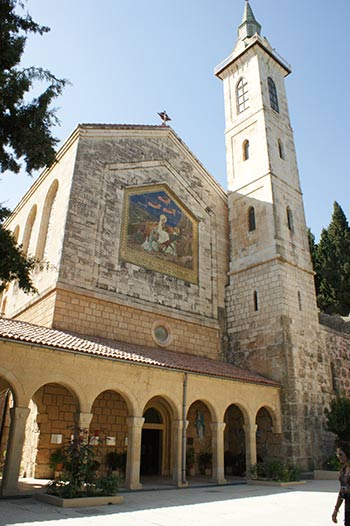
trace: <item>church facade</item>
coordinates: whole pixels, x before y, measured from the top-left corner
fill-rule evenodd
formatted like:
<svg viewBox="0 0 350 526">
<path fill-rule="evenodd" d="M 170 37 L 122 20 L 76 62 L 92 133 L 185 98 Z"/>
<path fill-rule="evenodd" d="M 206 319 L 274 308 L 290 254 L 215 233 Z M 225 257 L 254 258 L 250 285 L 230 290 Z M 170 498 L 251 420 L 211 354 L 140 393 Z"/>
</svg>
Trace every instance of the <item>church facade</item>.
<svg viewBox="0 0 350 526">
<path fill-rule="evenodd" d="M 287 459 L 308 470 L 319 466 L 332 445 L 332 438 L 324 429 L 324 408 L 338 391 L 350 394 L 350 336 L 319 323 L 296 156 L 284 82 L 291 69 L 260 34 L 261 29 L 247 1 L 235 48 L 229 57 L 216 68 L 216 75 L 223 81 L 225 105 L 228 191 L 224 191 L 169 126 L 80 124 L 58 152 L 56 162 L 43 172 L 12 213 L 7 225 L 25 251 L 43 262 L 35 271 L 34 280 L 38 293 L 28 296 L 13 284 L 3 293 L 0 324 L 0 378 L 1 404 L 0 453 L 6 450 L 1 493 L 16 493 L 18 475 L 47 478 L 53 475 L 49 456 L 69 440 L 73 428 L 88 429 L 94 437 L 101 472 L 108 469 L 108 453 L 115 452 L 126 457 L 125 482 L 130 489 L 138 489 L 147 475 L 170 477 L 177 486 L 187 485 L 188 477 L 201 473 L 222 484 L 229 475 L 243 475 L 251 465 L 265 458 Z"/>
</svg>

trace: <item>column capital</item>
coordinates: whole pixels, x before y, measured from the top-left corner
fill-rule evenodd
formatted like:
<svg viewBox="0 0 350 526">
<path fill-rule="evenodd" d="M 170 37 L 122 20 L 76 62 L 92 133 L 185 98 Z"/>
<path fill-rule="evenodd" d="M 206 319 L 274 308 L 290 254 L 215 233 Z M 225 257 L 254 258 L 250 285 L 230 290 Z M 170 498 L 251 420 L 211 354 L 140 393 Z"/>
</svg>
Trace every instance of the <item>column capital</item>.
<svg viewBox="0 0 350 526">
<path fill-rule="evenodd" d="M 91 422 L 93 417 L 93 413 L 81 412 L 80 412 L 78 416 L 79 416 L 79 428 L 84 429 L 89 429 L 90 425 Z"/>
<path fill-rule="evenodd" d="M 173 420 L 172 422 L 172 426 L 174 430 L 178 430 L 183 428 L 183 420 L 179 419 L 177 420 Z"/>
<path fill-rule="evenodd" d="M 30 412 L 30 409 L 27 407 L 21 407 L 15 406 L 11 408 L 10 409 L 10 414 L 12 420 L 12 418 L 19 419 L 24 419 L 26 420 Z"/>
<path fill-rule="evenodd" d="M 225 422 L 211 422 L 210 425 L 212 431 L 221 432 L 222 432 L 225 430 L 226 424 Z"/>
<path fill-rule="evenodd" d="M 140 428 L 142 427 L 145 420 L 144 417 L 138 416 L 130 416 L 128 417 L 127 418 L 127 423 L 129 428 Z"/>
<path fill-rule="evenodd" d="M 258 426 L 257 424 L 251 424 L 247 423 L 249 424 L 243 424 L 243 426 L 242 426 L 246 434 L 247 433 L 256 433 Z"/>
</svg>

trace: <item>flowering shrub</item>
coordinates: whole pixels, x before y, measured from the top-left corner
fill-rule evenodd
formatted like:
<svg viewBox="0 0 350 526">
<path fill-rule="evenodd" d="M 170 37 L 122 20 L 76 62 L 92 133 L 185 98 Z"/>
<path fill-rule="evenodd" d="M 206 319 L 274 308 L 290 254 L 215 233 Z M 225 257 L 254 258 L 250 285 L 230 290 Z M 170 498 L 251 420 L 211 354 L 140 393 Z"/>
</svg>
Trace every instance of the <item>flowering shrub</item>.
<svg viewBox="0 0 350 526">
<path fill-rule="evenodd" d="M 91 436 L 86 429 L 73 428 L 73 437 L 63 449 L 65 461 L 64 462 L 62 476 L 49 482 L 47 486 L 47 493 L 55 495 L 64 498 L 73 498 L 81 496 L 104 495 L 114 495 L 117 491 L 120 484 L 120 478 L 112 475 L 98 478 L 96 473 L 100 464 L 95 459 L 94 449 L 91 445 L 94 441 L 96 437 L 96 432 Z"/>
</svg>

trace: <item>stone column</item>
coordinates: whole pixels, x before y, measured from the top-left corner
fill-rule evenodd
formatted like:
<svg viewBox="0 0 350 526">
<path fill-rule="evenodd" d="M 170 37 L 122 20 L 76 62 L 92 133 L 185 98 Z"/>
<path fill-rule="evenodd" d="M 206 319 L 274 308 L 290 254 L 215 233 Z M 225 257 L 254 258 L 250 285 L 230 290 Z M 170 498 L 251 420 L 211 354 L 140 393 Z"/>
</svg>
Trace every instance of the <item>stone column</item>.
<svg viewBox="0 0 350 526">
<path fill-rule="evenodd" d="M 14 407 L 10 409 L 11 422 L 7 448 L 6 453 L 6 459 L 1 488 L 1 494 L 5 496 L 10 495 L 18 494 L 17 484 L 20 471 L 20 466 L 22 458 L 22 452 L 24 444 L 26 423 L 30 410 L 28 407 Z"/>
<path fill-rule="evenodd" d="M 128 446 L 127 453 L 126 476 L 125 484 L 128 489 L 141 489 L 142 485 L 140 482 L 140 470 L 141 448 L 142 428 L 144 421 L 144 417 L 127 417 L 128 429 Z"/>
<path fill-rule="evenodd" d="M 186 487 L 188 484 L 188 482 L 182 478 L 186 479 L 186 473 L 184 473 L 184 478 L 182 470 L 183 462 L 183 452 L 182 448 L 183 430 L 183 420 L 174 420 L 172 424 L 173 450 L 173 482 L 179 487 Z M 185 470 L 186 468 L 186 462 L 185 464 Z M 185 446 L 186 449 L 186 443 Z"/>
<path fill-rule="evenodd" d="M 212 440 L 212 448 L 213 452 L 212 463 L 212 479 L 215 483 L 220 484 L 226 483 L 224 475 L 224 430 L 227 425 L 223 422 L 211 422 Z"/>
<path fill-rule="evenodd" d="M 255 424 L 245 424 L 243 426 L 245 433 L 245 437 L 246 459 L 246 469 L 247 475 L 249 472 L 249 467 L 257 463 L 256 437 L 257 425 Z"/>
</svg>

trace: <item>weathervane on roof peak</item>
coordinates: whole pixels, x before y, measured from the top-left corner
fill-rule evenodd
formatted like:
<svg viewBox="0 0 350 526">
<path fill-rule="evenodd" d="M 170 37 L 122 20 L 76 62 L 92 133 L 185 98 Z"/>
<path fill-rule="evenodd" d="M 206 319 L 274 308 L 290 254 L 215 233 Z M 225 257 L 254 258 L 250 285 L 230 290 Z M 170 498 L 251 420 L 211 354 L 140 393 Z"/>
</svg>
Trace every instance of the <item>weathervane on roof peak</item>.
<svg viewBox="0 0 350 526">
<path fill-rule="evenodd" d="M 171 121 L 171 119 L 168 115 L 165 109 L 163 112 L 158 112 L 158 114 L 160 117 L 162 121 L 162 126 L 167 126 L 166 122 Z"/>
</svg>

